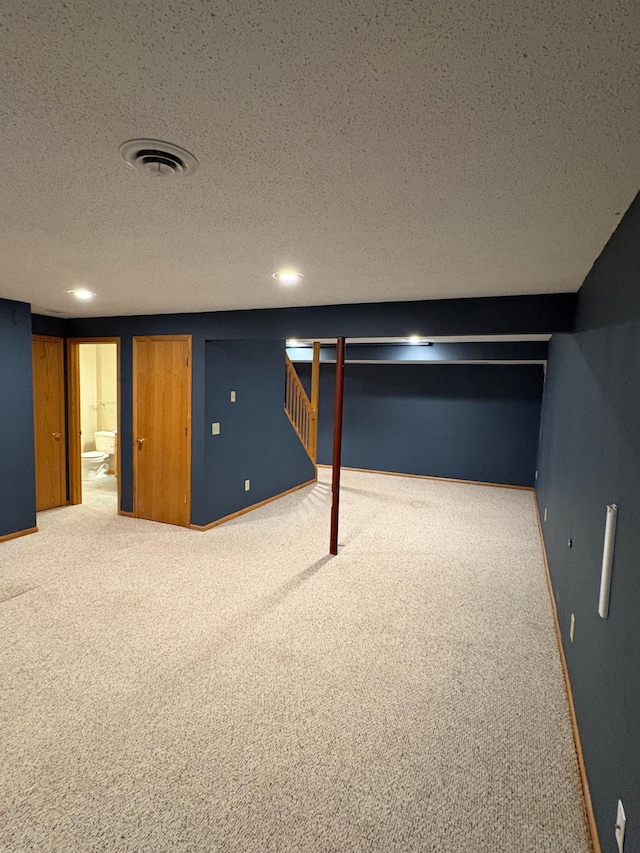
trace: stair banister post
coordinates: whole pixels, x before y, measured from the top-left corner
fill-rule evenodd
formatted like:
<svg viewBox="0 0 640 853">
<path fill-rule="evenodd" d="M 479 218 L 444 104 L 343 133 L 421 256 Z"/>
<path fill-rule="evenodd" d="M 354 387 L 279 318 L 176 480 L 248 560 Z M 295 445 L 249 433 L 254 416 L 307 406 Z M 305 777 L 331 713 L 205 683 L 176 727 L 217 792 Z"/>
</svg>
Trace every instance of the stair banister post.
<svg viewBox="0 0 640 853">
<path fill-rule="evenodd" d="M 319 398 L 320 366 L 320 342 L 316 341 L 313 345 L 313 356 L 311 378 L 311 438 L 312 456 L 314 464 L 317 463 L 318 418 Z"/>
<path fill-rule="evenodd" d="M 338 549 L 339 503 L 342 433 L 344 386 L 345 338 L 340 336 L 337 340 L 336 357 L 335 392 L 333 443 L 332 492 L 330 551 L 331 555 L 337 555 Z"/>
</svg>

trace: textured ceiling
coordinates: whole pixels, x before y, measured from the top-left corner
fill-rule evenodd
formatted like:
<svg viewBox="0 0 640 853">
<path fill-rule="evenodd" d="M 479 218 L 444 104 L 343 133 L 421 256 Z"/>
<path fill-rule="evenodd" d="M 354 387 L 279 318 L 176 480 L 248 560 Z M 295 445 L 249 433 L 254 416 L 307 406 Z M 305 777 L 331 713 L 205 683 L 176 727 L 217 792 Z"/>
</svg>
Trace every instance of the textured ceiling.
<svg viewBox="0 0 640 853">
<path fill-rule="evenodd" d="M 0 187 L 0 295 L 76 315 L 128 314 L 527 293 L 576 290 L 640 185 L 639 6 L 635 0 L 461 0 L 323 0 L 257 0 L 251 4 L 217 0 L 104 2 L 4 0 L 0 10 L 0 137 L 3 165 Z M 157 179 L 140 176 L 119 158 L 118 144 L 143 135 L 182 144 L 196 155 L 201 167 L 193 177 Z M 270 274 L 288 264 L 306 273 L 302 284 L 294 288 L 279 285 Z M 81 283 L 99 293 L 91 305 L 72 304 L 66 290 Z"/>
</svg>

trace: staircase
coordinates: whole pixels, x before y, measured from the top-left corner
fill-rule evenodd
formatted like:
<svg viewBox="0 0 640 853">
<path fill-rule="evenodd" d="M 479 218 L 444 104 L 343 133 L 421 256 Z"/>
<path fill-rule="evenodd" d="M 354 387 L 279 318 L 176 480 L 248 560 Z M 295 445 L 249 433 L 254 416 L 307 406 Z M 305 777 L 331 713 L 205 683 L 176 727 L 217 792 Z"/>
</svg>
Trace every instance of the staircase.
<svg viewBox="0 0 640 853">
<path fill-rule="evenodd" d="M 285 387 L 285 411 L 296 433 L 314 466 L 317 460 L 318 412 L 320 352 L 320 344 L 316 341 L 313 346 L 313 355 L 311 385 L 311 400 L 308 396 L 301 382 L 295 367 L 285 353 L 286 382 Z"/>
</svg>

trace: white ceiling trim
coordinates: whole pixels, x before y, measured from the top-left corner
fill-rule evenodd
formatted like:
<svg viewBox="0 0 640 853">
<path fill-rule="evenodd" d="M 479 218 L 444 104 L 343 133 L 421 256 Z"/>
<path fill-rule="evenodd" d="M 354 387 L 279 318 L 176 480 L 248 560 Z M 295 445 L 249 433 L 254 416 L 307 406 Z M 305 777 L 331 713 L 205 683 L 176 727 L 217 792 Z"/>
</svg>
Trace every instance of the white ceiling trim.
<svg viewBox="0 0 640 853">
<path fill-rule="evenodd" d="M 551 334 L 524 334 L 520 335 L 508 334 L 502 335 L 479 335 L 457 336 L 437 336 L 421 338 L 422 346 L 426 343 L 467 343 L 512 342 L 535 341 L 542 342 L 550 340 Z M 346 341 L 347 345 L 356 344 L 404 344 L 411 345 L 406 337 L 347 337 Z M 324 345 L 335 345 L 337 338 L 300 338 L 287 340 L 287 345 L 292 347 L 301 345 L 306 347 L 316 341 Z"/>
</svg>

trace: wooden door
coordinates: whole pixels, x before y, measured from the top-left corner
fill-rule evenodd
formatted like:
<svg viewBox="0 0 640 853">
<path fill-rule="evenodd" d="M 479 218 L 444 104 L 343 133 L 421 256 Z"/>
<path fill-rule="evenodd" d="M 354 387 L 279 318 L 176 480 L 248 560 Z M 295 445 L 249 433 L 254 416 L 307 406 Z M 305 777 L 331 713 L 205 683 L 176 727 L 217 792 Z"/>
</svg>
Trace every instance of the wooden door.
<svg viewBox="0 0 640 853">
<path fill-rule="evenodd" d="M 35 335 L 32 342 L 35 439 L 36 503 L 36 510 L 40 511 L 66 504 L 66 466 L 64 400 L 64 352 L 62 339 Z"/>
<path fill-rule="evenodd" d="M 136 517 L 183 526 L 190 526 L 191 426 L 191 336 L 159 337 L 134 337 L 133 361 L 134 381 L 134 513 Z"/>
</svg>

